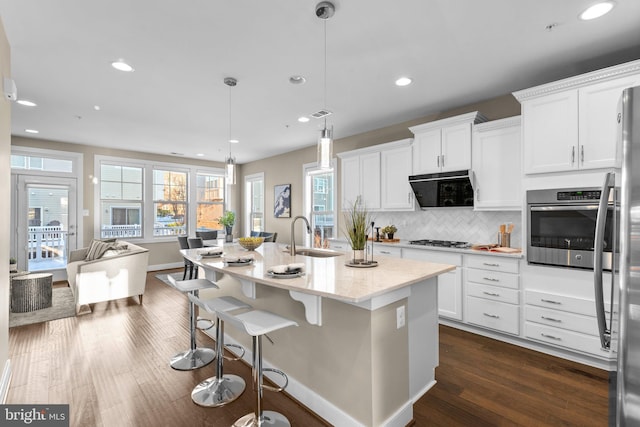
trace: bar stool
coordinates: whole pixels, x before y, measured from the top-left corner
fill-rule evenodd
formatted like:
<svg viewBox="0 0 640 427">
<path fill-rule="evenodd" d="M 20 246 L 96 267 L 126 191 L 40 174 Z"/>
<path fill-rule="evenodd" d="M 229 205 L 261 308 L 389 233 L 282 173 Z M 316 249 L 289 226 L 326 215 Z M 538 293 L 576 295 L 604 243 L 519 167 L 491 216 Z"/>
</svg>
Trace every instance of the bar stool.
<svg viewBox="0 0 640 427">
<path fill-rule="evenodd" d="M 256 405 L 255 412 L 244 416 L 234 422 L 233 427 L 260 426 L 268 426 L 287 427 L 291 424 L 284 415 L 273 411 L 262 411 L 262 393 L 264 389 L 277 392 L 283 391 L 288 384 L 288 378 L 284 372 L 276 369 L 262 367 L 262 335 L 290 326 L 299 326 L 296 322 L 267 311 L 259 310 L 254 310 L 236 315 L 224 312 L 218 312 L 218 318 L 228 323 L 252 336 L 253 359 L 252 364 L 252 378 L 253 386 L 256 391 Z M 263 371 L 270 371 L 282 376 L 286 383 L 280 387 L 273 387 L 263 384 Z"/>
<path fill-rule="evenodd" d="M 190 301 L 189 305 L 190 323 L 190 348 L 173 356 L 170 361 L 170 366 L 175 369 L 184 371 L 197 369 L 207 365 L 212 362 L 215 357 L 215 353 L 213 349 L 207 348 L 200 348 L 196 346 L 196 328 L 195 307 L 194 303 Z M 171 275 L 168 275 L 168 279 L 172 286 L 185 294 L 198 296 L 198 290 L 211 288 L 220 289 L 216 284 L 207 279 L 194 279 L 179 281 L 175 280 Z"/>
<path fill-rule="evenodd" d="M 204 246 L 203 239 L 199 237 L 194 237 L 196 238 L 187 238 L 188 248 L 190 249 L 194 249 L 203 248 Z M 197 279 L 198 277 L 198 268 L 195 264 L 191 273 L 191 274 L 190 278 Z"/>
<path fill-rule="evenodd" d="M 194 264 L 186 258 L 183 257 L 184 263 L 184 271 L 182 280 L 186 280 L 188 274 L 190 280 L 193 276 Z M 188 238 L 187 236 L 178 236 L 177 238 L 179 243 L 180 249 L 189 249 Z"/>
<path fill-rule="evenodd" d="M 224 374 L 223 369 L 223 358 L 231 361 L 240 360 L 243 356 L 245 351 L 241 346 L 233 344 L 226 345 L 229 347 L 235 347 L 241 349 L 241 354 L 237 357 L 229 357 L 224 355 L 224 321 L 218 316 L 215 335 L 216 345 L 216 375 L 201 382 L 194 388 L 191 395 L 193 402 L 201 406 L 208 407 L 217 407 L 222 406 L 235 400 L 242 394 L 245 389 L 245 381 L 240 377 L 236 375 Z M 228 312 L 243 309 L 250 309 L 251 306 L 231 296 L 226 296 L 203 300 L 194 295 L 190 294 L 188 296 L 192 302 L 208 312 L 216 315 L 221 312 Z"/>
</svg>

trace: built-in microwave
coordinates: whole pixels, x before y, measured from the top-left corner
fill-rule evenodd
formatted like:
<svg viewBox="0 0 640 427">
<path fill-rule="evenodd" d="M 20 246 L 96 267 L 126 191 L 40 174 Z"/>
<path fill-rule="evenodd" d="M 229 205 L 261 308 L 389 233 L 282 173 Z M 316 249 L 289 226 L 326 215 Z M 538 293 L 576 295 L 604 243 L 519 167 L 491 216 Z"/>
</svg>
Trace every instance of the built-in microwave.
<svg viewBox="0 0 640 427">
<path fill-rule="evenodd" d="M 528 228 L 527 239 L 527 259 L 529 263 L 590 269 L 594 268 L 594 247 L 596 224 L 602 188 L 574 188 L 573 189 L 529 190 L 526 195 L 527 201 Z M 614 230 L 615 212 L 614 195 L 612 191 L 608 201 L 604 235 L 603 269 L 611 270 L 613 255 L 613 249 L 616 244 Z"/>
</svg>

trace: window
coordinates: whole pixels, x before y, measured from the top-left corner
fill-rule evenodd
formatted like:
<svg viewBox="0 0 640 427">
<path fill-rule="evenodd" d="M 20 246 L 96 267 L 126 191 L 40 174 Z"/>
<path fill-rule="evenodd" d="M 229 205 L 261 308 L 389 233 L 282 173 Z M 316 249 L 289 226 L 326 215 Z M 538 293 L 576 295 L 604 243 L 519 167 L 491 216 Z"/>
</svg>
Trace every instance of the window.
<svg viewBox="0 0 640 427">
<path fill-rule="evenodd" d="M 153 170 L 153 192 L 155 219 L 153 236 L 170 236 L 183 234 L 187 234 L 187 173 L 168 170 Z"/>
<path fill-rule="evenodd" d="M 127 166 L 108 164 L 100 164 L 101 232 L 101 238 L 122 237 L 142 237 L 142 219 L 143 181 L 143 168 L 138 166 Z"/>
<path fill-rule="evenodd" d="M 223 214 L 225 197 L 224 174 L 223 169 L 205 168 L 185 164 L 161 163 L 156 161 L 99 156 L 95 158 L 94 170 L 99 171 L 99 176 L 94 177 L 97 188 L 94 204 L 96 212 L 96 220 L 101 222 L 100 238 L 142 238 L 149 242 L 161 240 L 175 240 L 176 235 L 194 235 L 196 231 L 217 230 L 221 228 L 216 220 Z"/>
<path fill-rule="evenodd" d="M 197 173 L 197 202 L 196 225 L 196 231 L 222 230 L 222 226 L 216 220 L 222 216 L 224 209 L 224 180 L 222 176 L 201 173 Z"/>
<path fill-rule="evenodd" d="M 338 237 L 336 220 L 335 189 L 335 167 L 330 170 L 319 170 L 315 164 L 304 165 L 305 187 L 305 211 L 309 213 L 310 221 L 313 232 L 313 242 L 306 242 L 314 247 L 320 247 L 325 248 L 329 246 L 329 239 Z"/>
<path fill-rule="evenodd" d="M 244 211 L 246 212 L 245 223 L 245 229 L 248 234 L 253 231 L 257 232 L 261 231 L 265 231 L 264 204 L 264 173 L 259 173 L 257 174 L 249 175 L 245 177 L 245 207 Z"/>
<path fill-rule="evenodd" d="M 11 168 L 16 169 L 35 170 L 51 172 L 62 172 L 69 173 L 73 172 L 73 160 L 50 157 L 46 157 L 22 154 L 11 154 Z"/>
</svg>

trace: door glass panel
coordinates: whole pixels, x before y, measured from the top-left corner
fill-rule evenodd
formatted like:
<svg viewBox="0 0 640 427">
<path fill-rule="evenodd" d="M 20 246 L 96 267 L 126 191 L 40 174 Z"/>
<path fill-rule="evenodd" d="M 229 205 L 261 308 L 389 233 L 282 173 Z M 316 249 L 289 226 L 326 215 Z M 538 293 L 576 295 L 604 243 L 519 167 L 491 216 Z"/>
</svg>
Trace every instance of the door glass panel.
<svg viewBox="0 0 640 427">
<path fill-rule="evenodd" d="M 28 240 L 27 244 L 28 266 L 28 271 L 38 271 L 65 268 L 67 260 L 67 235 L 69 227 L 69 189 L 64 186 L 51 186 L 31 185 L 27 187 L 28 197 L 27 221 L 28 227 Z"/>
</svg>

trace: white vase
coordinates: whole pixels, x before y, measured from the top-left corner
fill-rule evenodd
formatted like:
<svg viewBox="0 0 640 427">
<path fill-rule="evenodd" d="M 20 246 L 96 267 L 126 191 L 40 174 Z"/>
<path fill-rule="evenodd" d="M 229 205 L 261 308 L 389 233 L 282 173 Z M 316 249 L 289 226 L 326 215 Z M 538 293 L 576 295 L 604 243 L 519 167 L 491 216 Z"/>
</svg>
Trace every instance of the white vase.
<svg viewBox="0 0 640 427">
<path fill-rule="evenodd" d="M 353 254 L 353 261 L 355 262 L 359 262 L 364 261 L 364 250 L 354 250 L 356 249 L 352 250 Z"/>
</svg>

